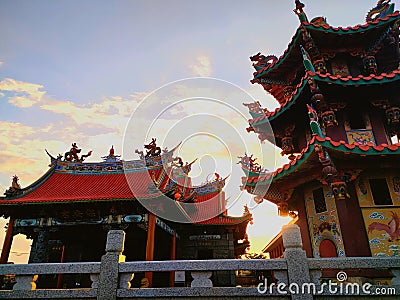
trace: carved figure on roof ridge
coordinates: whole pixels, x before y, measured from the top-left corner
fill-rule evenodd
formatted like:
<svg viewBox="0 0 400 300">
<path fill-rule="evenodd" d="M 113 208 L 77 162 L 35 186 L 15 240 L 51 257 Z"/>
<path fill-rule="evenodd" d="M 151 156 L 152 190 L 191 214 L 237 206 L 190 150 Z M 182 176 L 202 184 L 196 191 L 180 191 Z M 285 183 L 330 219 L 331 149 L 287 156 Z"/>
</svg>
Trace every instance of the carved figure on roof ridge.
<svg viewBox="0 0 400 300">
<path fill-rule="evenodd" d="M 301 22 L 308 22 L 307 16 L 304 11 L 303 8 L 306 6 L 303 3 L 298 0 L 295 0 L 296 7 L 295 8 L 293 11 L 298 17 Z"/>
<path fill-rule="evenodd" d="M 18 195 L 22 193 L 20 184 L 18 182 L 19 179 L 17 175 L 14 175 L 12 181 L 10 188 L 5 191 L 4 195 L 8 196 L 6 197 L 14 196 Z"/>
<path fill-rule="evenodd" d="M 90 150 L 87 154 L 83 155 L 79 158 L 78 154 L 82 151 L 81 150 L 76 144 L 77 143 L 72 143 L 72 147 L 71 147 L 70 151 L 65 152 L 64 156 L 64 160 L 70 162 L 82 162 L 93 153 Z"/>
<path fill-rule="evenodd" d="M 278 60 L 278 58 L 274 55 L 270 55 L 266 56 L 258 52 L 258 53 L 250 57 L 250 60 L 256 62 L 252 64 L 254 66 L 256 70 L 263 68 L 268 67 L 273 64 L 275 64 Z"/>
<path fill-rule="evenodd" d="M 152 141 L 148 144 L 143 146 L 147 149 L 147 151 L 145 157 L 147 158 L 151 157 L 158 156 L 161 154 L 161 148 L 157 146 L 156 142 L 156 138 L 152 138 Z"/>
<path fill-rule="evenodd" d="M 391 13 L 393 13 L 394 9 L 394 4 L 392 3 L 391 5 L 390 0 L 379 0 L 376 6 L 369 11 L 366 17 L 366 21 L 369 22 L 373 21 L 379 18 L 381 18 Z"/>
</svg>

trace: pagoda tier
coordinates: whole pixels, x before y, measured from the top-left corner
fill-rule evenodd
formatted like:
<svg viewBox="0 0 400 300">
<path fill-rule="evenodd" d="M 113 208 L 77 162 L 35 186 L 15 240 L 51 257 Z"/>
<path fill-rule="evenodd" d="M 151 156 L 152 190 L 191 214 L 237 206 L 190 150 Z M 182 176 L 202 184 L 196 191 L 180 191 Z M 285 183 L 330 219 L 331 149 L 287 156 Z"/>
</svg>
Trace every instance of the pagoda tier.
<svg viewBox="0 0 400 300">
<path fill-rule="evenodd" d="M 400 166 L 396 167 L 396 161 L 400 152 L 400 144 L 392 145 L 382 144 L 378 146 L 362 145 L 355 143 L 349 144 L 344 141 L 336 142 L 327 137 L 323 138 L 315 135 L 301 152 L 289 163 L 284 165 L 273 172 L 258 174 L 255 172 L 249 176 L 243 178 L 243 188 L 254 195 L 254 188 L 258 185 L 270 185 L 269 190 L 261 197 L 273 203 L 278 204 L 282 201 L 287 201 L 290 205 L 290 193 L 283 193 L 300 185 L 313 180 L 317 180 L 327 185 L 326 179 L 323 175 L 323 165 L 318 151 L 320 146 L 326 150 L 331 160 L 335 162 L 335 167 L 348 177 L 346 180 L 348 182 L 355 179 L 361 171 L 360 167 L 363 165 L 362 171 L 371 171 L 378 167 L 390 169 L 394 171 L 399 170 Z"/>
<path fill-rule="evenodd" d="M 379 248 L 374 243 L 374 237 L 380 238 L 379 232 L 374 232 L 375 217 L 384 220 L 385 224 L 397 218 L 400 213 L 400 167 L 398 163 L 400 152 L 400 144 L 392 145 L 382 144 L 377 146 L 371 145 L 349 144 L 344 141 L 336 142 L 327 137 L 321 137 L 314 135 L 302 152 L 289 163 L 284 165 L 273 172 L 256 174 L 256 172 L 242 178 L 242 188 L 255 195 L 254 201 L 260 203 L 266 200 L 276 205 L 280 216 L 290 216 L 295 219 L 303 234 L 303 242 L 308 257 L 321 257 L 321 240 L 328 239 L 332 241 L 336 252 L 335 256 L 352 256 L 391 255 L 392 239 L 383 239 Z M 246 166 L 243 171 L 248 174 Z"/>
<path fill-rule="evenodd" d="M 274 96 L 280 104 L 284 104 L 304 76 L 303 57 L 301 47 L 304 47 L 310 60 L 311 65 L 315 70 L 336 75 L 348 75 L 356 77 L 361 74 L 369 75 L 368 71 L 361 68 L 364 58 L 373 57 L 377 64 L 377 73 L 389 73 L 398 68 L 400 60 L 398 53 L 399 52 L 397 26 L 396 22 L 399 18 L 399 12 L 397 11 L 363 24 L 345 28 L 329 26 L 321 16 L 310 22 L 302 21 L 286 50 L 279 59 L 271 55 L 267 56 L 259 54 L 251 57 L 255 69 L 254 78 L 251 82 L 261 84 L 267 92 Z"/>
<path fill-rule="evenodd" d="M 391 143 L 391 136 L 399 134 L 399 126 L 389 120 L 386 112 L 400 107 L 400 95 L 398 91 L 400 79 L 400 71 L 395 70 L 388 74 L 384 73 L 377 75 L 350 77 L 352 76 L 343 77 L 307 71 L 303 79 L 296 88 L 291 98 L 275 110 L 258 115 L 249 120 L 250 128 L 256 132 L 262 140 L 268 140 L 283 149 L 282 141 L 288 134 L 292 138 L 293 148 L 290 153 L 282 154 L 298 153 L 305 147 L 312 134 L 309 124 L 310 122 L 307 104 L 312 104 L 312 96 L 307 79 L 312 80 L 317 84 L 326 106 L 323 111 L 318 112 L 319 125 L 323 134 L 337 141 L 343 140 L 352 143 L 348 136 L 356 130 L 369 130 L 374 144 Z M 358 114 L 362 114 L 361 118 L 364 119 L 363 124 L 351 127 L 351 120 Z M 362 88 L 363 97 L 358 97 Z M 286 129 L 294 126 L 290 133 Z M 271 128 L 275 135 L 269 134 Z M 328 123 L 330 115 L 332 118 L 331 123 Z M 381 89 L 383 84 L 386 89 Z M 286 120 L 291 120 L 290 124 Z"/>
</svg>

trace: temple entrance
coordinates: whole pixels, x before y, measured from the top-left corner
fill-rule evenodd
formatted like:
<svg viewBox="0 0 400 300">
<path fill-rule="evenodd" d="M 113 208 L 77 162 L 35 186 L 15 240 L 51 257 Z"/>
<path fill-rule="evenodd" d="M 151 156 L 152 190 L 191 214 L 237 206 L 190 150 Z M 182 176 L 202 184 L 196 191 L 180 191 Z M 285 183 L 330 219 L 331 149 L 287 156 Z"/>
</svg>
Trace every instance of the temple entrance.
<svg viewBox="0 0 400 300">
<path fill-rule="evenodd" d="M 323 258 L 337 257 L 337 251 L 336 247 L 332 241 L 328 239 L 325 239 L 321 241 L 319 248 L 320 257 Z"/>
<path fill-rule="evenodd" d="M 124 231 L 126 232 L 124 252 L 127 262 L 132 261 L 146 261 L 147 231 L 136 225 L 132 224 Z M 170 260 L 171 256 L 172 236 L 156 225 L 155 233 L 154 250 L 154 261 Z M 170 272 L 154 272 L 153 274 L 152 287 L 168 287 L 170 283 Z M 135 273 L 134 277 L 131 283 L 131 288 L 137 288 L 141 287 L 141 281 L 145 276 L 145 272 L 141 273 Z"/>
</svg>

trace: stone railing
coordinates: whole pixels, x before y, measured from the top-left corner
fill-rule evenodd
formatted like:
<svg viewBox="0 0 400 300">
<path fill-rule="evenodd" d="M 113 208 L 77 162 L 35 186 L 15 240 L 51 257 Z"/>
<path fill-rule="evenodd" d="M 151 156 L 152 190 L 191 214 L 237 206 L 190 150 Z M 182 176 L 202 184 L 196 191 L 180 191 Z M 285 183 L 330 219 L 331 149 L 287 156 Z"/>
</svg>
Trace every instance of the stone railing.
<svg viewBox="0 0 400 300">
<path fill-rule="evenodd" d="M 283 259 L 266 260 L 262 259 L 246 260 L 188 260 L 137 262 L 124 262 L 123 249 L 125 233 L 121 230 L 111 230 L 108 235 L 105 254 L 100 262 L 88 263 L 40 264 L 16 265 L 0 265 L 0 275 L 16 274 L 16 283 L 11 290 L 0 290 L 0 298 L 13 299 L 33 298 L 70 299 L 143 299 L 147 298 L 168 299 L 191 299 L 195 298 L 212 299 L 250 299 L 269 296 L 270 298 L 289 299 L 342 299 L 346 297 L 356 298 L 365 296 L 369 299 L 397 299 L 400 294 L 400 257 L 386 258 L 344 258 L 326 259 L 306 258 L 301 242 L 300 229 L 295 225 L 288 225 L 283 227 L 283 239 L 285 250 Z M 272 270 L 278 282 L 273 284 L 262 282 L 256 287 L 214 287 L 211 279 L 212 271 L 235 271 L 237 270 Z M 189 287 L 147 288 L 131 288 L 130 283 L 135 273 L 150 272 L 170 272 L 173 271 L 184 271 L 191 274 L 192 280 Z M 47 274 L 90 274 L 91 288 L 81 289 L 36 289 L 35 282 L 38 276 Z M 345 269 L 381 269 L 390 270 L 394 277 L 391 286 L 376 286 L 363 282 L 356 282 L 339 276 L 346 276 Z M 323 270 L 338 270 L 338 278 L 333 284 L 334 290 L 330 284 L 320 281 Z M 381 292 L 379 298 L 367 296 L 376 295 Z"/>
</svg>

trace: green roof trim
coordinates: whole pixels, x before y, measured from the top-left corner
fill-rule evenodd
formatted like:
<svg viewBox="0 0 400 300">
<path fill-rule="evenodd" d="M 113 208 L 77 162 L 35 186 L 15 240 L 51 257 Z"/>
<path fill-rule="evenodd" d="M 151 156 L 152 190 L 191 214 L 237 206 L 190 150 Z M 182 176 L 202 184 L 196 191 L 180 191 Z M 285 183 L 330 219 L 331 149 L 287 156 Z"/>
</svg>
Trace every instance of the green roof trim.
<svg viewBox="0 0 400 300">
<path fill-rule="evenodd" d="M 380 75 L 372 75 L 366 76 L 350 77 L 352 76 L 345 77 L 335 76 L 328 73 L 324 74 L 311 72 L 307 72 L 308 75 L 317 81 L 332 84 L 338 84 L 348 86 L 369 85 L 382 84 L 394 82 L 400 80 L 400 70 L 395 70 L 389 74 L 383 73 Z M 265 123 L 270 122 L 277 118 L 286 111 L 293 106 L 307 84 L 305 79 L 302 84 L 296 91 L 291 98 L 284 104 L 278 108 L 268 116 L 268 115 L 253 119 L 249 121 L 249 125 L 254 126 L 261 125 Z"/>
<path fill-rule="evenodd" d="M 330 33 L 334 34 L 343 35 L 358 33 L 363 33 L 370 30 L 374 29 L 378 27 L 386 25 L 399 19 L 399 11 L 397 11 L 381 19 L 378 19 L 372 22 L 361 25 L 357 25 L 352 27 L 348 27 L 344 28 L 340 27 L 322 26 L 317 26 L 310 23 L 302 23 L 297 29 L 292 39 L 284 53 L 279 59 L 277 63 L 274 64 L 269 68 L 261 72 L 262 73 L 255 72 L 254 79 L 258 79 L 279 67 L 291 52 L 301 33 L 301 26 L 311 31 L 316 31 L 326 33 Z"/>
<path fill-rule="evenodd" d="M 257 79 L 268 73 L 273 70 L 279 67 L 286 58 L 290 53 L 294 47 L 295 44 L 301 33 L 300 28 L 301 27 L 297 28 L 296 32 L 292 38 L 292 39 L 288 46 L 287 50 L 283 53 L 281 57 L 279 57 L 279 60 L 269 68 L 261 73 L 254 76 L 254 79 Z"/>
<path fill-rule="evenodd" d="M 348 144 L 344 141 L 337 142 L 333 141 L 328 137 L 323 138 L 315 135 L 308 145 L 294 160 L 273 172 L 267 175 L 254 176 L 258 179 L 249 181 L 247 177 L 246 186 L 254 186 L 257 184 L 269 183 L 269 179 L 277 180 L 297 170 L 310 156 L 313 152 L 314 148 L 312 145 L 318 144 L 329 149 L 346 153 L 351 153 L 361 155 L 400 155 L 400 145 L 389 145 L 383 144 L 375 146 L 352 144 Z"/>
<path fill-rule="evenodd" d="M 389 74 L 383 73 L 380 75 L 376 75 L 372 74 L 368 76 L 364 76 L 360 75 L 357 77 L 353 77 L 349 76 L 345 77 L 335 76 L 328 73 L 327 74 L 315 73 L 309 72 L 310 76 L 316 80 L 322 82 L 339 84 L 349 86 L 366 85 L 377 84 L 388 83 L 400 80 L 400 70 L 395 70 Z"/>
<path fill-rule="evenodd" d="M 314 25 L 310 23 L 303 23 L 303 25 L 307 30 L 323 32 L 324 33 L 332 33 L 341 35 L 358 33 L 362 33 L 369 30 L 388 24 L 399 19 L 399 11 L 397 11 L 383 18 L 361 25 L 351 26 L 343 28 L 344 27 L 334 27 L 327 25 Z"/>
<path fill-rule="evenodd" d="M 271 121 L 278 117 L 280 114 L 287 110 L 294 105 L 296 101 L 301 94 L 308 82 L 306 82 L 308 81 L 303 79 L 303 81 L 300 86 L 298 86 L 295 92 L 292 96 L 286 103 L 278 108 L 268 116 L 269 115 L 265 115 L 261 117 L 260 116 L 258 121 L 257 118 L 252 119 L 253 122 L 249 125 L 255 126 L 263 124 Z"/>
</svg>

